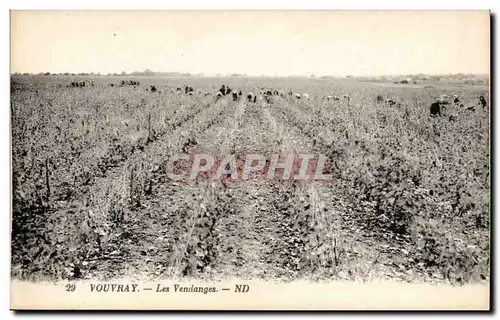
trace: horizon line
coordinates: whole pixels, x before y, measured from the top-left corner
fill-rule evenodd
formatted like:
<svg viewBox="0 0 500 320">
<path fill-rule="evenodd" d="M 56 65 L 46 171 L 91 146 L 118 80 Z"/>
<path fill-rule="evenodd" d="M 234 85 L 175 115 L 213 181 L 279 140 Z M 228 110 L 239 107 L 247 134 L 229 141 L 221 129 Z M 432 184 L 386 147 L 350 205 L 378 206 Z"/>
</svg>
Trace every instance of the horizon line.
<svg viewBox="0 0 500 320">
<path fill-rule="evenodd" d="M 92 71 L 90 72 L 52 72 L 48 71 L 36 72 L 22 72 L 18 71 L 14 72 L 10 71 L 10 75 L 22 75 L 26 74 L 33 75 L 59 75 L 83 75 L 106 76 L 155 76 L 170 75 L 208 77 L 278 77 L 276 78 L 285 77 L 331 77 L 344 78 L 353 77 L 351 78 L 360 77 L 386 77 L 390 76 L 394 77 L 415 76 L 455 76 L 459 75 L 482 76 L 490 76 L 490 73 L 453 72 L 445 73 L 428 73 L 394 74 L 390 73 L 386 74 L 358 75 L 344 75 L 322 74 L 272 74 L 249 75 L 249 74 L 234 72 L 222 74 L 206 74 L 202 72 L 195 73 L 191 72 L 169 71 L 153 71 L 146 69 L 142 71 L 125 72 L 125 75 L 120 72 L 108 72 L 104 73 Z"/>
</svg>

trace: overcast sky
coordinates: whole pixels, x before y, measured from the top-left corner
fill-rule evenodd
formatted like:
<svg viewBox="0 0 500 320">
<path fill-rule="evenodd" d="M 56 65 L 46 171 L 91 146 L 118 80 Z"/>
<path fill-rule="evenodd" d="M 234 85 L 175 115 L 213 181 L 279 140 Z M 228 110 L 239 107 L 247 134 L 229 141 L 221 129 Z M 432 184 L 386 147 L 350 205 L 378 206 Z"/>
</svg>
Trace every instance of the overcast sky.
<svg viewBox="0 0 500 320">
<path fill-rule="evenodd" d="M 141 71 L 147 69 L 154 71 L 202 73 L 206 75 L 237 73 L 252 75 L 370 75 L 427 73 L 431 74 L 452 73 L 489 73 L 490 53 L 489 41 L 490 17 L 488 11 L 348 11 L 133 11 L 11 11 L 11 72 L 44 72 L 63 73 L 95 72 L 105 73 Z"/>
</svg>

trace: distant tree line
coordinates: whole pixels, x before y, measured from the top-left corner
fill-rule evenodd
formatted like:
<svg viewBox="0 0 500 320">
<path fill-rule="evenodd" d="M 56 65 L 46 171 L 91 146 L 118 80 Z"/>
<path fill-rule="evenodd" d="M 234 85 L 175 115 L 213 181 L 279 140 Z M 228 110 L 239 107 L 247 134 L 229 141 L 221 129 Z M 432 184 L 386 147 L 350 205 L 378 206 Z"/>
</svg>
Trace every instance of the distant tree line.
<svg viewBox="0 0 500 320">
<path fill-rule="evenodd" d="M 410 79 L 413 81 L 429 81 L 434 82 L 450 80 L 460 81 L 466 83 L 488 83 L 488 75 L 480 75 L 460 73 L 454 74 L 432 75 L 419 74 L 407 75 L 392 75 L 370 76 L 357 76 L 349 75 L 344 77 L 347 79 L 355 79 L 361 81 L 392 81 L 400 79 Z M 204 76 L 204 73 L 190 74 L 192 73 L 169 72 L 157 72 L 147 69 L 143 71 L 128 72 L 123 71 L 120 73 L 110 73 L 104 74 L 91 72 L 71 73 L 67 72 L 61 73 L 42 72 L 37 74 L 33 73 L 13 73 L 12 76 L 30 76 L 34 75 L 41 76 L 113 76 L 117 77 L 136 76 L 162 76 L 179 77 Z M 218 73 L 216 77 L 247 77 L 247 74 L 232 73 L 230 74 L 222 74 Z M 321 76 L 321 77 L 311 74 L 309 78 L 326 79 L 338 79 L 339 77 L 331 75 L 332 76 Z M 295 77 L 304 78 L 308 76 L 288 76 L 291 77 Z M 266 77 L 265 75 L 261 75 L 261 77 Z"/>
<path fill-rule="evenodd" d="M 46 72 L 36 73 L 14 73 L 11 75 L 22 75 L 27 76 L 31 75 L 46 76 L 189 76 L 196 76 L 200 77 L 205 75 L 202 73 L 198 73 L 194 74 L 190 73 L 172 72 L 157 72 L 147 69 L 143 71 L 139 71 L 127 72 L 123 71 L 120 73 L 110 73 L 104 74 L 91 72 L 89 73 L 84 72 L 78 73 L 69 73 L 71 72 L 57 73 Z M 246 77 L 248 74 L 230 73 L 232 74 L 217 74 L 217 76 L 224 77 L 224 76 L 237 77 Z"/>
<path fill-rule="evenodd" d="M 21 76 L 19 75 L 28 76 L 35 76 L 33 75 L 42 76 L 101 76 L 101 74 L 99 73 L 92 73 L 94 72 L 88 73 L 68 73 L 70 72 L 58 73 L 45 72 L 35 73 L 19 73 L 18 72 L 11 74 L 14 76 Z"/>
</svg>

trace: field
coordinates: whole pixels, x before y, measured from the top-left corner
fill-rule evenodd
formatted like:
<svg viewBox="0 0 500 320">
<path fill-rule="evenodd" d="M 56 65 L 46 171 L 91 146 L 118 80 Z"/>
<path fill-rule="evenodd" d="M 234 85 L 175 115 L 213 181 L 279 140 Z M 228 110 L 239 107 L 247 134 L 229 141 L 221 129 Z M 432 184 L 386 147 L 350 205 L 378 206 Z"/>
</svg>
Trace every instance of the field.
<svg viewBox="0 0 500 320">
<path fill-rule="evenodd" d="M 97 279 L 101 280 L 131 276 L 147 280 L 172 278 L 223 279 L 227 278 L 290 280 L 355 280 L 386 279 L 406 281 L 445 282 L 460 284 L 490 281 L 490 110 L 477 107 L 473 112 L 449 104 L 443 117 L 429 117 L 429 105 L 440 94 L 458 95 L 465 106 L 476 105 L 480 94 L 489 100 L 488 88 L 479 86 L 437 87 L 383 85 L 347 80 L 248 78 L 189 78 L 141 77 L 139 86 L 110 87 L 108 83 L 118 83 L 122 78 L 94 77 L 95 87 L 74 88 L 66 87 L 74 78 L 62 76 L 17 76 L 11 78 L 12 182 L 12 277 L 26 280 Z M 190 184 L 172 181 L 167 176 L 167 160 L 174 155 L 187 152 L 217 154 L 271 154 L 293 152 L 320 153 L 328 156 L 332 181 L 299 183 L 292 181 L 259 179 L 226 183 L 201 178 Z M 197 89 L 215 93 L 222 84 L 248 92 L 259 92 L 261 87 L 310 94 L 310 100 L 275 97 L 273 103 L 233 101 L 229 96 L 216 101 L 214 96 L 178 94 L 170 90 L 185 83 Z M 351 100 L 325 101 L 324 96 L 349 94 Z M 394 107 L 376 101 L 377 95 L 396 100 Z M 148 85 L 156 85 L 160 92 L 147 91 Z"/>
</svg>

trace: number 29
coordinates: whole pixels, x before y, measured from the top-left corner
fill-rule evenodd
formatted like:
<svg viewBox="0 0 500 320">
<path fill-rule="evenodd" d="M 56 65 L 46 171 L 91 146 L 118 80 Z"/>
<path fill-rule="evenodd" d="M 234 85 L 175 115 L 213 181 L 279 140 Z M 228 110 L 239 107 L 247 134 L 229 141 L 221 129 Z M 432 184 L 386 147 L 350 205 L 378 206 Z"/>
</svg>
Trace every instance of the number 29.
<svg viewBox="0 0 500 320">
<path fill-rule="evenodd" d="M 66 284 L 66 286 L 65 287 L 67 292 L 71 292 L 75 291 L 76 287 L 76 285 L 74 284 Z"/>
</svg>

